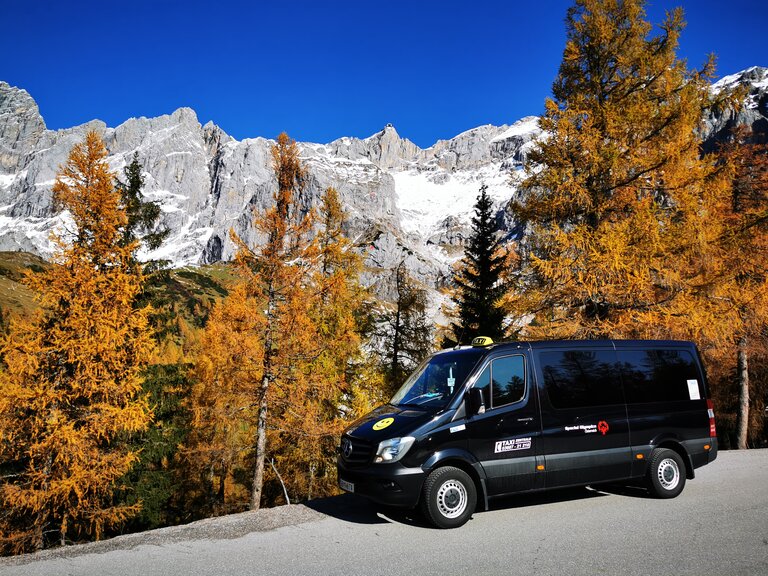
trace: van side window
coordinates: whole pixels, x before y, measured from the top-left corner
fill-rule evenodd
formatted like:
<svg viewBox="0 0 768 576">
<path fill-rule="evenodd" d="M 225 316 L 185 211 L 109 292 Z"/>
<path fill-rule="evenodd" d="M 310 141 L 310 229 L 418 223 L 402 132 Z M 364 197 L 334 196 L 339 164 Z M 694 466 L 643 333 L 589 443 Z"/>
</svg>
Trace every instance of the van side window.
<svg viewBox="0 0 768 576">
<path fill-rule="evenodd" d="M 494 359 L 483 371 L 477 379 L 473 387 L 482 390 L 484 404 L 489 408 L 498 408 L 522 400 L 525 394 L 525 368 L 524 357 L 519 355 Z"/>
<path fill-rule="evenodd" d="M 553 408 L 559 409 L 620 404 L 624 402 L 619 375 L 615 360 L 615 352 L 607 350 L 572 350 L 564 351 L 542 352 L 539 357 L 546 390 Z"/>
<path fill-rule="evenodd" d="M 522 400 L 525 392 L 525 369 L 523 356 L 511 356 L 497 359 L 492 362 L 492 406 L 495 408 Z"/>
<path fill-rule="evenodd" d="M 489 364 L 480 375 L 473 386 L 475 388 L 481 389 L 482 391 L 484 405 L 489 408 L 491 407 L 490 399 L 491 365 Z"/>
<path fill-rule="evenodd" d="M 684 350 L 627 350 L 618 352 L 618 356 L 628 403 L 641 403 L 679 401 L 690 400 L 691 396 L 688 384 L 688 380 L 695 380 L 698 384 L 700 398 L 704 397 L 703 384 L 696 364 L 691 354 Z"/>
</svg>

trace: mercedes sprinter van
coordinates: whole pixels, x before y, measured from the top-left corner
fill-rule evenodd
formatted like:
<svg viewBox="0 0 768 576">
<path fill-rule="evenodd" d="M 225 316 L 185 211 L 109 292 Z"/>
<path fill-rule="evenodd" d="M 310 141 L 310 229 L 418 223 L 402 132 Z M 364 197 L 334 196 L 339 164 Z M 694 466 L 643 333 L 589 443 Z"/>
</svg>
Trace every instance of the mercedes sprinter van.
<svg viewBox="0 0 768 576">
<path fill-rule="evenodd" d="M 342 434 L 337 460 L 339 487 L 385 505 L 413 508 L 420 506 L 426 518 L 437 527 L 450 528 L 464 525 L 478 505 L 487 510 L 489 499 L 501 495 L 599 483 L 644 480 L 651 494 L 664 499 L 677 496 L 697 468 L 713 461 L 718 453 L 714 414 L 700 357 L 694 343 L 681 341 L 558 341 L 496 344 L 481 336 L 469 347 L 445 350 L 430 356 L 414 371 L 390 401 L 354 423 Z"/>
</svg>

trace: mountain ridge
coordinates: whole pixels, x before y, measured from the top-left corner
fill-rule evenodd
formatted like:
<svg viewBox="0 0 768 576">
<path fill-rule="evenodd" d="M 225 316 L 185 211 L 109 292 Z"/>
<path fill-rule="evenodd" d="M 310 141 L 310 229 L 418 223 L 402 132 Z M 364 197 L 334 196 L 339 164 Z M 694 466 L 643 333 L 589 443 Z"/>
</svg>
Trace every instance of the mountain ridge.
<svg viewBox="0 0 768 576">
<path fill-rule="evenodd" d="M 110 168 L 119 174 L 137 151 L 145 179 L 144 197 L 161 203 L 163 224 L 173 231 L 161 249 L 141 256 L 168 259 L 177 267 L 232 259 L 234 248 L 228 233 L 232 228 L 245 240 L 256 245 L 263 241 L 253 226 L 252 211 L 270 206 L 275 183 L 271 168 L 270 146 L 275 141 L 261 137 L 236 140 L 211 121 L 202 125 L 193 109 L 184 107 L 162 116 L 131 118 L 113 128 L 98 120 L 62 130 L 49 130 L 31 94 L 0 81 L 0 250 L 24 250 L 46 257 L 50 255 L 50 230 L 67 224 L 67 214 L 56 211 L 50 192 L 59 166 L 64 163 L 71 147 L 95 128 L 105 140 Z M 391 125 L 366 138 L 343 137 L 324 144 L 298 142 L 308 175 L 304 199 L 307 208 L 318 205 L 320 196 L 327 186 L 336 186 L 349 217 L 347 232 L 365 258 L 364 285 L 372 286 L 380 297 L 393 298 L 392 271 L 403 261 L 416 279 L 434 291 L 449 283 L 452 263 L 459 258 L 468 233 L 472 208 L 481 184 L 487 184 L 505 231 L 512 234 L 515 224 L 503 208 L 516 193 L 527 155 L 541 133 L 536 116 L 528 116 L 505 126 L 482 125 L 423 149 L 404 137 Z M 768 132 L 768 68 L 754 67 L 723 78 L 712 89 L 743 83 L 750 86 L 747 104 L 739 113 L 712 115 L 704 122 L 709 139 L 721 138 L 734 122 L 747 123 Z"/>
</svg>

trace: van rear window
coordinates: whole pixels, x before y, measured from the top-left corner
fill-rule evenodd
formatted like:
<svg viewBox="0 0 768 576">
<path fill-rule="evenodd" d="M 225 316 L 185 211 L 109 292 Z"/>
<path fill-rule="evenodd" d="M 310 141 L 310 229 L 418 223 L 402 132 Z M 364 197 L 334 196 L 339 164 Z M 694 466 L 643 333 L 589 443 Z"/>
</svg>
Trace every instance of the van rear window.
<svg viewBox="0 0 768 576">
<path fill-rule="evenodd" d="M 618 356 L 628 404 L 640 403 L 682 401 L 691 399 L 691 386 L 698 390 L 699 398 L 703 398 L 703 387 L 697 366 L 692 355 L 686 350 L 629 350 L 618 352 Z"/>
<path fill-rule="evenodd" d="M 617 369 L 615 352 L 611 350 L 572 350 L 564 351 L 542 352 L 539 357 L 547 393 L 553 407 L 559 409 L 620 404 L 624 402 L 619 374 Z"/>
</svg>

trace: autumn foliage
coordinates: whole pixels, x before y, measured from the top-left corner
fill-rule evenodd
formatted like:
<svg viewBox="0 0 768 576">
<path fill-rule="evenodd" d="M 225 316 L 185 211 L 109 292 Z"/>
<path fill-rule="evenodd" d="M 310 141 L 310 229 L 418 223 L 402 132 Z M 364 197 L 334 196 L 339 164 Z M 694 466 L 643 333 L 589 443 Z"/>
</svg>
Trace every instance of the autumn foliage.
<svg viewBox="0 0 768 576">
<path fill-rule="evenodd" d="M 722 260 L 716 255 L 719 226 L 713 226 L 713 213 L 726 195 L 727 182 L 719 172 L 714 158 L 701 157 L 697 130 L 704 111 L 711 103 L 708 89 L 711 63 L 701 72 L 690 72 L 676 56 L 679 35 L 683 27 L 682 12 L 674 10 L 660 27 L 661 33 L 653 37 L 640 1 L 578 0 L 567 16 L 568 41 L 541 127 L 550 133 L 530 156 L 532 171 L 523 186 L 528 193 L 525 202 L 513 205 L 517 215 L 527 223 L 529 243 L 520 248 L 521 264 L 517 276 L 518 293 L 508 295 L 510 308 L 517 316 L 534 315 L 527 332 L 530 337 L 698 337 L 712 326 L 715 310 L 706 298 L 710 277 L 718 272 L 709 267 Z"/>
<path fill-rule="evenodd" d="M 119 524 L 138 511 L 140 504 L 126 505 L 113 501 L 115 482 L 128 471 L 138 456 L 120 441 L 128 434 L 146 428 L 151 412 L 141 392 L 140 370 L 147 364 L 152 345 L 146 310 L 133 307 L 142 285 L 141 271 L 133 264 L 132 253 L 136 244 L 121 244 L 126 217 L 105 160 L 106 152 L 99 135 L 89 132 L 84 143 L 75 145 L 54 186 L 55 199 L 71 214 L 75 237 L 57 236 L 58 253 L 50 270 L 28 278 L 28 284 L 41 295 L 42 311 L 31 319 L 15 318 L 0 345 L 4 364 L 0 377 L 0 531 L 2 547 L 18 551 L 42 548 L 53 536 L 61 542 L 89 535 L 98 539 L 105 529 Z"/>
<path fill-rule="evenodd" d="M 722 273 L 716 280 L 722 312 L 721 321 L 725 326 L 727 335 L 726 346 L 712 352 L 714 369 L 713 374 L 717 379 L 716 396 L 726 415 L 736 414 L 736 421 L 731 421 L 726 417 L 724 429 L 733 431 L 736 448 L 747 448 L 750 444 L 750 430 L 753 435 L 763 428 L 766 392 L 766 361 L 768 354 L 766 343 L 766 328 L 768 320 L 768 145 L 762 142 L 746 127 L 738 127 L 720 151 L 724 169 L 730 180 L 730 193 L 719 206 L 721 211 L 717 216 L 723 223 L 724 229 L 719 241 L 723 256 Z"/>
<path fill-rule="evenodd" d="M 272 151 L 277 186 L 273 206 L 254 215 L 255 228 L 266 238 L 262 246 L 250 246 L 232 232 L 238 250 L 234 260 L 243 279 L 213 311 L 207 324 L 195 370 L 195 383 L 189 405 L 194 418 L 188 447 L 184 448 L 190 463 L 197 471 L 205 498 L 215 512 L 248 508 L 258 509 L 262 503 L 326 495 L 335 489 L 335 449 L 341 431 L 351 416 L 367 409 L 379 383 L 362 359 L 360 327 L 364 293 L 357 280 L 361 262 L 343 232 L 344 217 L 337 191 L 331 188 L 323 195 L 319 212 L 301 203 L 305 175 L 296 143 L 282 133 Z"/>
<path fill-rule="evenodd" d="M 93 131 L 72 150 L 53 187 L 54 198 L 68 216 L 54 239 L 57 250 L 51 267 L 28 276 L 26 282 L 40 297 L 40 309 L 33 317 L 0 316 L 0 550 L 14 553 L 115 533 L 142 509 L 141 493 L 156 493 L 151 525 L 329 495 L 336 492 L 335 452 L 343 427 L 378 404 L 433 347 L 434 332 L 425 290 L 409 277 L 403 261 L 392 272 L 397 301 L 379 308 L 360 283 L 362 260 L 344 231 L 347 223 L 340 192 L 330 187 L 317 199 L 306 193 L 308 177 L 297 143 L 281 133 L 272 149 L 273 193 L 271 206 L 253 213 L 254 243 L 230 232 L 236 251 L 227 286 L 188 305 L 162 293 L 163 273 L 148 284 L 135 255 L 140 242 L 157 249 L 168 231 L 157 228 L 160 206 L 142 200 L 143 176 L 138 157 L 127 167 L 123 184 L 108 169 L 104 144 Z M 684 14 L 674 9 L 655 30 L 646 19 L 642 0 L 576 0 L 566 19 L 567 45 L 540 125 L 546 134 L 528 156 L 527 177 L 510 207 L 525 232 L 519 242 L 505 246 L 496 233 L 491 201 L 481 187 L 471 238 L 454 279 L 458 319 L 452 327 L 454 340 L 465 343 L 474 335 L 527 338 L 681 338 L 695 341 L 705 357 L 723 446 L 752 446 L 764 421 L 768 367 L 768 146 L 746 129 L 737 129 L 721 147 L 705 155 L 700 142 L 703 114 L 724 104 L 736 108 L 743 94 L 711 93 L 712 59 L 698 72 L 676 57 Z M 172 496 L 174 515 L 159 513 Z M 153 424 L 149 396 L 158 408 Z"/>
</svg>

